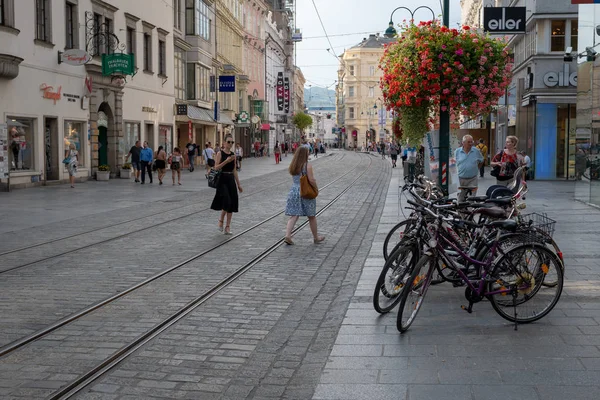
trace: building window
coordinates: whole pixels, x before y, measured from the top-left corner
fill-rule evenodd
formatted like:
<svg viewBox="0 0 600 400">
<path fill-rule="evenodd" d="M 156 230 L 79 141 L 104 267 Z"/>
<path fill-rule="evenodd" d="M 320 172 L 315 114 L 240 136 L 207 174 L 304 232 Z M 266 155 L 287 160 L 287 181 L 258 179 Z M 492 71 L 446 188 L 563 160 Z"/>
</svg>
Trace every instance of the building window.
<svg viewBox="0 0 600 400">
<path fill-rule="evenodd" d="M 42 41 L 51 42 L 51 35 L 50 0 L 36 0 L 36 39 Z"/>
<path fill-rule="evenodd" d="M 197 65 L 197 71 L 198 93 L 198 99 L 207 102 L 209 101 L 210 85 L 210 73 L 209 69 L 201 65 Z"/>
<path fill-rule="evenodd" d="M 135 35 L 135 28 L 129 27 L 127 27 L 126 35 L 126 39 L 127 51 L 131 54 L 135 54 L 136 41 L 135 40 L 136 36 Z"/>
<path fill-rule="evenodd" d="M 68 150 L 71 144 L 75 144 L 75 148 L 78 153 L 78 164 L 82 167 L 86 165 L 85 160 L 85 147 L 84 142 L 85 138 L 84 131 L 84 122 L 66 121 L 65 120 L 64 127 L 63 139 L 64 143 L 64 150 Z"/>
<path fill-rule="evenodd" d="M 571 34 L 570 35 L 570 46 L 577 51 L 578 47 L 578 20 L 571 20 L 570 23 L 571 24 L 570 29 Z"/>
<path fill-rule="evenodd" d="M 354 97 L 355 95 L 355 87 L 353 86 L 349 86 L 349 97 Z"/>
<path fill-rule="evenodd" d="M 158 74 L 162 76 L 166 76 L 166 42 L 162 40 L 159 40 L 159 49 L 158 47 L 159 52 L 158 57 L 159 55 L 159 69 Z"/>
<path fill-rule="evenodd" d="M 181 19 L 180 4 L 180 0 L 173 0 L 174 26 L 176 29 L 181 30 Z"/>
<path fill-rule="evenodd" d="M 375 74 L 375 66 L 369 66 L 369 74 L 370 76 L 374 76 Z"/>
<path fill-rule="evenodd" d="M 352 64 L 350 67 L 349 65 L 349 71 L 351 76 L 354 76 L 355 74 L 355 68 Z"/>
<path fill-rule="evenodd" d="M 104 23 L 105 31 L 106 35 L 114 33 L 114 25 L 112 20 L 108 18 L 105 18 Z M 109 46 L 109 43 L 106 43 L 104 51 L 108 54 L 112 54 L 115 50 Z"/>
<path fill-rule="evenodd" d="M 355 112 L 354 107 L 349 107 L 349 117 L 347 118 L 352 119 L 356 118 L 355 117 Z"/>
<path fill-rule="evenodd" d="M 209 7 L 201 0 L 186 0 L 186 34 L 199 36 L 207 40 L 210 40 L 210 28 Z"/>
<path fill-rule="evenodd" d="M 369 87 L 368 97 L 372 97 L 370 98 L 374 97 L 374 87 Z"/>
<path fill-rule="evenodd" d="M 144 71 L 148 72 L 152 72 L 152 56 L 151 52 L 152 50 L 152 46 L 151 35 L 147 33 L 144 33 L 144 62 L 143 67 Z"/>
<path fill-rule="evenodd" d="M 76 42 L 77 38 L 78 31 L 77 22 L 77 5 L 67 2 L 65 4 L 66 30 L 66 36 L 65 49 L 73 49 L 78 47 Z"/>
<path fill-rule="evenodd" d="M 551 51 L 557 51 L 564 52 L 566 48 L 566 20 L 551 20 Z"/>
<path fill-rule="evenodd" d="M 99 55 L 103 53 L 101 53 L 100 42 L 101 18 L 102 18 L 100 14 L 94 13 L 93 18 L 93 29 L 94 33 L 93 42 L 93 51 L 94 55 Z"/>
<path fill-rule="evenodd" d="M 181 100 L 185 99 L 185 52 L 177 47 L 175 50 L 174 60 L 175 66 L 174 64 L 175 82 L 174 80 L 176 98 Z"/>
</svg>

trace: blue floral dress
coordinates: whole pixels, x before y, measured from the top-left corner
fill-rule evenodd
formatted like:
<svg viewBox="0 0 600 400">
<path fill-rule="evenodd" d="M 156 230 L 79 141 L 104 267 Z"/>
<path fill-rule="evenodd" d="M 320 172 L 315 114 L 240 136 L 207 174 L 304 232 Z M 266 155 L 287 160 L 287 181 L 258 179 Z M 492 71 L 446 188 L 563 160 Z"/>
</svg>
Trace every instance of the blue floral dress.
<svg viewBox="0 0 600 400">
<path fill-rule="evenodd" d="M 304 166 L 301 173 L 293 176 L 293 184 L 291 187 L 288 195 L 285 213 L 289 216 L 316 216 L 316 199 L 305 199 L 300 197 L 300 180 L 302 173 L 306 174 L 306 166 Z"/>
</svg>

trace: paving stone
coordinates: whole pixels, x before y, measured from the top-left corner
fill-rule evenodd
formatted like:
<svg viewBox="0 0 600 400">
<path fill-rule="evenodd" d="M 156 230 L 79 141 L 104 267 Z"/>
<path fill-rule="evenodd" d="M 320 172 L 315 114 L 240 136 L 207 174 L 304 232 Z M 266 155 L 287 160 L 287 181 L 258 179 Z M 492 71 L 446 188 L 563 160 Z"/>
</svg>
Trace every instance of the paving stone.
<svg viewBox="0 0 600 400">
<path fill-rule="evenodd" d="M 340 400 L 344 399 L 349 400 L 383 400 L 392 398 L 394 399 L 403 400 L 407 398 L 406 395 L 407 386 L 391 384 L 387 385 L 371 384 L 319 384 L 316 389 L 313 399 L 317 399 Z"/>
</svg>

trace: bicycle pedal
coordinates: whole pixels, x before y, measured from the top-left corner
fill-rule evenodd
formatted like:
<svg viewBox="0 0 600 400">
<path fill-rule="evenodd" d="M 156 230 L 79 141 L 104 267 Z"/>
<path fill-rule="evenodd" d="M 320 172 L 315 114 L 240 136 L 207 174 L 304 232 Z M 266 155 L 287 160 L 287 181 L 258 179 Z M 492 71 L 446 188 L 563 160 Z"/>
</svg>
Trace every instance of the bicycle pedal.
<svg viewBox="0 0 600 400">
<path fill-rule="evenodd" d="M 462 305 L 461 304 L 461 309 L 468 312 L 470 315 L 472 312 L 472 306 L 467 306 L 469 307 Z"/>
</svg>

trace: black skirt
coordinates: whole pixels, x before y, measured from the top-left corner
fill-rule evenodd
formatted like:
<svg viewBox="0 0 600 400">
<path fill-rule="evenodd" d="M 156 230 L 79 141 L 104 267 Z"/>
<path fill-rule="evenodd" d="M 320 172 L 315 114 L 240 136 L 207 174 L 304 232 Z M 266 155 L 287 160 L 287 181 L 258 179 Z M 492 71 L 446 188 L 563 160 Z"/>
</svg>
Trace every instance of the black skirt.
<svg viewBox="0 0 600 400">
<path fill-rule="evenodd" d="M 164 169 L 166 168 L 166 164 L 164 160 L 158 160 L 158 158 L 155 162 L 155 165 L 157 169 Z"/>
<path fill-rule="evenodd" d="M 223 173 L 220 176 L 215 196 L 211 205 L 211 209 L 219 211 L 223 210 L 227 212 L 227 213 L 238 212 L 238 195 L 236 182 L 233 174 Z"/>
</svg>

